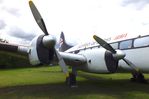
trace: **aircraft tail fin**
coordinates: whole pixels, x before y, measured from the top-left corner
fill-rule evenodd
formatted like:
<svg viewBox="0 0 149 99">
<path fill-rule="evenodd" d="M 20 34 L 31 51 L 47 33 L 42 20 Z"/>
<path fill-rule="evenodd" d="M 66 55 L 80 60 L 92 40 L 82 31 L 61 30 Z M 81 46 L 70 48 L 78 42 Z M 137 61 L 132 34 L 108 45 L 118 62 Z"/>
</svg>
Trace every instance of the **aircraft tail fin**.
<svg viewBox="0 0 149 99">
<path fill-rule="evenodd" d="M 72 47 L 73 47 L 73 46 L 66 43 L 64 34 L 65 33 L 61 32 L 59 43 L 60 47 L 59 45 L 59 51 L 63 52 Z"/>
</svg>

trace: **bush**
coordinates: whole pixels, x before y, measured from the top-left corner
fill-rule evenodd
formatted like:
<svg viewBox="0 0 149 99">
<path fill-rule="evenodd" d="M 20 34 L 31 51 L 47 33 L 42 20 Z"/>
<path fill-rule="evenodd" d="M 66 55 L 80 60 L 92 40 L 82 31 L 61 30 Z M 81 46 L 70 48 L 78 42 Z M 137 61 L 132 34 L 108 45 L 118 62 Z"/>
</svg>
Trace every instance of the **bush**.
<svg viewBox="0 0 149 99">
<path fill-rule="evenodd" d="M 17 54 L 7 52 L 0 51 L 0 67 L 1 69 L 8 68 L 17 68 L 26 67 L 30 67 L 31 65 L 30 64 L 27 56 L 18 55 L 20 54 L 16 53 Z"/>
</svg>

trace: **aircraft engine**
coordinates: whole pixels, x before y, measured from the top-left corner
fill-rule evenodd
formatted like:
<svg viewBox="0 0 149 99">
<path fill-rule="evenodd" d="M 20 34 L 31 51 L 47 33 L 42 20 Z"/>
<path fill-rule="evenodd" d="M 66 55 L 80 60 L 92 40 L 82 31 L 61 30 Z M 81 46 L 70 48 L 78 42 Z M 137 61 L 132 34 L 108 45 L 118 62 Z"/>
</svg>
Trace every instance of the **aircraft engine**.
<svg viewBox="0 0 149 99">
<path fill-rule="evenodd" d="M 55 41 L 55 37 L 54 39 L 51 35 L 42 35 L 38 36 L 33 39 L 31 43 L 31 47 L 29 53 L 29 58 L 30 62 L 32 65 L 45 64 L 49 64 L 52 59 L 53 59 L 54 54 L 55 50 L 54 52 Z"/>
<path fill-rule="evenodd" d="M 111 52 L 104 49 L 105 48 L 99 48 L 101 49 L 97 48 L 92 48 L 94 49 L 89 49 L 85 51 L 80 52 L 79 54 L 83 54 L 87 59 L 87 63 L 85 67 L 86 68 L 82 68 L 86 71 L 96 73 L 112 73 L 116 72 L 118 66 L 118 62 L 113 56 Z"/>
</svg>

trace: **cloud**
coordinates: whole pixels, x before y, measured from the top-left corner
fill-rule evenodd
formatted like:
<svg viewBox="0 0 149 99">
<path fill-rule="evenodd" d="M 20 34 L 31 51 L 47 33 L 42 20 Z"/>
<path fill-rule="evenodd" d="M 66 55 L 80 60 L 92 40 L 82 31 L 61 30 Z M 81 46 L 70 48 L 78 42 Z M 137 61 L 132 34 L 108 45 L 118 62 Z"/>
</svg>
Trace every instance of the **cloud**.
<svg viewBox="0 0 149 99">
<path fill-rule="evenodd" d="M 64 31 L 66 38 L 68 42 L 80 41 L 85 42 L 83 41 L 88 41 L 93 38 L 92 37 L 93 34 L 98 34 L 103 37 L 108 37 L 114 34 L 119 33 L 127 32 L 134 33 L 139 32 L 146 28 L 145 32 L 148 31 L 148 27 L 149 19 L 148 20 L 149 15 L 147 13 L 149 10 L 149 6 L 146 5 L 149 4 L 149 0 L 91 0 L 71 0 L 73 1 L 65 0 L 45 0 L 45 3 L 41 0 L 34 0 L 34 2 L 39 10 L 46 24 L 49 33 L 58 36 L 59 39 L 59 35 L 61 31 Z M 4 33 L 17 38 L 21 38 L 24 40 L 30 40 L 36 35 L 43 34 L 43 33 L 38 26 L 35 21 L 28 5 L 28 1 L 24 0 L 0 0 L 0 29 L 4 29 L 2 30 L 4 31 L 0 30 Z M 1 20 L 5 20 L 2 23 Z M 132 9 L 132 7 L 134 8 L 136 9 Z M 142 27 L 143 29 L 139 28 Z M 140 9 L 142 10 L 137 10 Z M 83 36 L 84 38 L 81 37 Z"/>
<path fill-rule="evenodd" d="M 4 0 L 0 0 L 0 3 L 4 2 L 2 1 Z"/>
<path fill-rule="evenodd" d="M 4 10 L 8 13 L 15 16 L 20 16 L 19 10 L 20 11 L 18 8 L 7 7 L 5 6 L 1 8 L 3 9 L 1 10 Z"/>
<path fill-rule="evenodd" d="M 147 5 L 149 4 L 149 0 L 125 0 L 122 2 L 122 6 L 126 6 L 131 5 L 135 6 L 135 8 L 139 10 L 143 8 Z"/>
<path fill-rule="evenodd" d="M 11 36 L 13 36 L 17 38 L 21 38 L 29 41 L 33 39 L 35 36 L 35 34 L 31 33 L 26 33 L 26 31 L 24 31 L 20 28 L 16 27 L 12 27 L 9 31 L 8 34 Z"/>
<path fill-rule="evenodd" d="M 0 20 L 0 29 L 4 29 L 6 26 L 6 22 L 5 24 L 4 20 Z"/>
<path fill-rule="evenodd" d="M 0 0 L 0 10 L 4 12 L 6 12 L 14 16 L 19 16 L 20 14 L 19 10 L 20 12 L 20 10 L 18 6 L 12 2 L 7 1 L 7 0 L 6 1 L 2 0 Z"/>
<path fill-rule="evenodd" d="M 33 28 L 32 23 L 29 18 L 30 12 L 28 11 L 31 11 L 27 9 L 28 7 L 29 6 L 25 3 L 28 1 L 16 0 L 12 0 L 14 1 L 8 0 L 0 0 L 0 15 L 1 13 L 0 18 L 0 36 L 5 38 L 13 42 L 14 41 L 18 41 L 18 43 L 22 43 L 20 39 L 22 39 L 22 41 L 29 41 L 33 39 L 36 35 L 36 34 L 32 32 L 34 32 L 32 28 Z"/>
</svg>

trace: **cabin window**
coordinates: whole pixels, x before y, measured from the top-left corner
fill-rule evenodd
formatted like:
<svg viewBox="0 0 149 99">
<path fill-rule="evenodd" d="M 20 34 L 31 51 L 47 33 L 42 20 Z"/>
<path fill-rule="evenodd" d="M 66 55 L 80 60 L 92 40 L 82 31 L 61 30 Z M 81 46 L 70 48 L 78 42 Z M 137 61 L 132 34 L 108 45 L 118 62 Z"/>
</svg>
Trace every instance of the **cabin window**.
<svg viewBox="0 0 149 99">
<path fill-rule="evenodd" d="M 118 43 L 113 43 L 111 44 L 110 44 L 114 49 L 118 49 Z"/>
<path fill-rule="evenodd" d="M 134 47 L 138 47 L 149 46 L 149 37 L 142 37 L 144 38 L 139 38 L 135 39 L 134 43 Z"/>
<path fill-rule="evenodd" d="M 120 42 L 120 47 L 119 45 L 120 49 L 128 49 L 132 47 L 132 40 L 126 40 L 128 41 L 124 41 Z"/>
<path fill-rule="evenodd" d="M 77 50 L 74 52 L 75 54 L 79 53 L 79 50 Z"/>
</svg>

